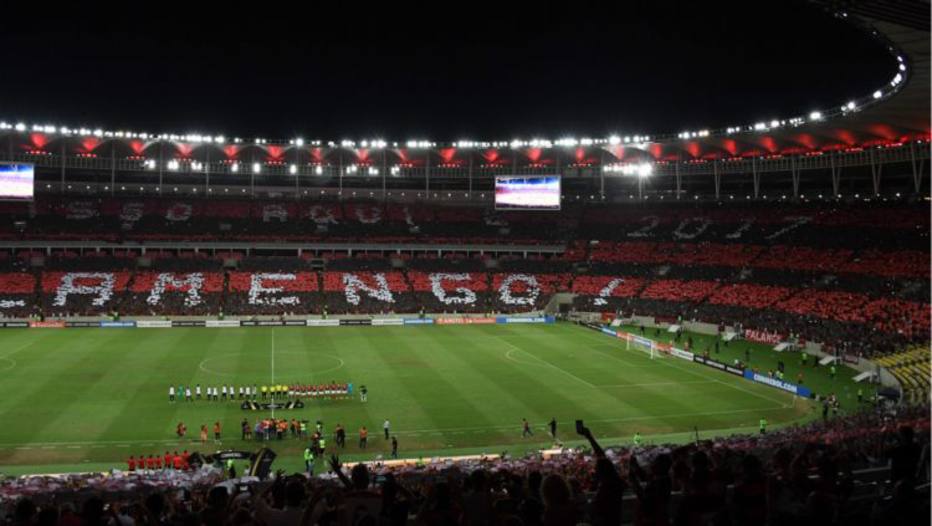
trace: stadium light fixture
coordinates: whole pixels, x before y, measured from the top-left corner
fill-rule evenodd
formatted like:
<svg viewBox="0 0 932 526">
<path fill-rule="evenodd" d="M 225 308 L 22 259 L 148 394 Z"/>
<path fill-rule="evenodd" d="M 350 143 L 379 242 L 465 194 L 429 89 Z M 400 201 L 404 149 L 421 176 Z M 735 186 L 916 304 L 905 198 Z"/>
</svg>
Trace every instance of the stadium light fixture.
<svg viewBox="0 0 932 526">
<path fill-rule="evenodd" d="M 621 143 L 621 139 L 620 137 L 616 135 L 611 135 L 608 140 L 610 145 L 617 145 Z"/>
<path fill-rule="evenodd" d="M 252 171 L 255 175 L 256 174 L 260 173 L 261 169 L 261 165 L 257 162 L 252 164 Z"/>
<path fill-rule="evenodd" d="M 321 175 L 323 174 L 323 170 L 322 166 L 319 165 L 315 167 L 315 171 L 314 169 L 316 175 Z"/>
<path fill-rule="evenodd" d="M 878 99 L 881 98 L 883 94 L 882 94 L 881 90 L 876 90 L 872 95 L 874 99 Z"/>
<path fill-rule="evenodd" d="M 149 159 L 145 161 L 145 167 L 149 169 L 150 170 L 154 170 L 156 167 L 156 161 L 152 159 Z"/>
<path fill-rule="evenodd" d="M 304 144 L 304 140 L 301 138 L 297 138 L 294 140 L 294 144 L 299 147 L 303 146 Z"/>
<path fill-rule="evenodd" d="M 25 131 L 26 127 L 27 126 L 23 123 L 17 123 L 15 127 L 15 130 L 20 132 Z"/>
<path fill-rule="evenodd" d="M 234 163 L 230 165 L 231 172 L 235 173 L 238 172 L 239 168 L 239 164 L 238 163 Z"/>
<path fill-rule="evenodd" d="M 822 119 L 822 113 L 818 111 L 814 111 L 809 114 L 809 119 L 812 121 L 818 121 Z"/>
<path fill-rule="evenodd" d="M 174 171 L 178 169 L 179 165 L 178 161 L 176 160 L 172 160 L 167 163 L 167 168 L 172 171 Z"/>
<path fill-rule="evenodd" d="M 855 101 L 850 101 L 842 108 L 850 111 L 855 109 L 856 108 L 856 104 Z"/>
<path fill-rule="evenodd" d="M 297 167 L 295 164 L 291 164 L 289 167 L 289 173 L 293 175 L 297 173 Z"/>
</svg>

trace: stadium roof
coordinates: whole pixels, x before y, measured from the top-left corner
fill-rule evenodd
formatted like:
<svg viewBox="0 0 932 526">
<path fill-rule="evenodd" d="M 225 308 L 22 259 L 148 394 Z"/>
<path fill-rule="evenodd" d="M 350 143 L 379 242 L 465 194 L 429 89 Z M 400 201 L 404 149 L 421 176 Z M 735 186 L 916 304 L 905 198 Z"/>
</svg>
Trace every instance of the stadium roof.
<svg viewBox="0 0 932 526">
<path fill-rule="evenodd" d="M 151 134 L 131 132 L 60 128 L 53 126 L 0 123 L 0 131 L 114 139 L 140 139 L 148 145 L 155 142 L 188 143 L 188 153 L 200 143 L 255 145 L 263 149 L 317 148 L 321 150 L 405 150 L 402 159 L 410 154 L 409 150 L 462 149 L 490 149 L 535 150 L 561 147 L 577 149 L 602 149 L 621 161 L 675 161 L 800 154 L 895 144 L 920 139 L 930 139 L 930 55 L 928 13 L 928 2 L 920 2 L 916 8 L 882 0 L 862 2 L 819 0 L 814 2 L 868 32 L 897 59 L 898 69 L 892 79 L 878 79 L 877 91 L 840 103 L 832 109 L 809 108 L 804 116 L 768 119 L 717 130 L 695 130 L 666 135 L 633 135 L 596 138 L 519 139 L 492 141 L 460 141 L 448 144 L 440 144 L 427 140 L 410 140 L 399 143 L 377 138 L 361 141 L 328 141 L 296 139 L 273 140 L 257 138 L 247 140 L 203 134 Z M 800 79 L 801 86 L 808 90 L 807 79 Z"/>
</svg>

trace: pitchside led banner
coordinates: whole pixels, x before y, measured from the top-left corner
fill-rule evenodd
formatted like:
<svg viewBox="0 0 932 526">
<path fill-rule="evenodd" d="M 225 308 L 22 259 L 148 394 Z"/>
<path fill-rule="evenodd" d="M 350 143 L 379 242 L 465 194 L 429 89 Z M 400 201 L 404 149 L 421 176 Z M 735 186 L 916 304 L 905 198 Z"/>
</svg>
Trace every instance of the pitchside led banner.
<svg viewBox="0 0 932 526">
<path fill-rule="evenodd" d="M 14 163 L 0 163 L 0 200 L 32 200 L 34 196 L 34 165 L 30 164 Z"/>
<path fill-rule="evenodd" d="M 561 200 L 561 176 L 497 176 L 495 180 L 495 209 L 500 210 L 560 210 Z"/>
</svg>

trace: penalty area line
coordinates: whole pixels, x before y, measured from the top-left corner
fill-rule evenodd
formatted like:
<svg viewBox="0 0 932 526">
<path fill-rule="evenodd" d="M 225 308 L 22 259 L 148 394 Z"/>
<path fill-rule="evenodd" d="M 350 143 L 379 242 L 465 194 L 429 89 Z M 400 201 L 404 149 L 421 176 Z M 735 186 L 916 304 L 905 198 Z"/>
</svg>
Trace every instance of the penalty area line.
<svg viewBox="0 0 932 526">
<path fill-rule="evenodd" d="M 541 358 L 507 341 L 500 337 L 495 338 L 516 350 L 525 353 L 538 361 L 543 365 L 548 366 L 592 388 L 598 389 L 597 386 Z M 509 354 L 506 352 L 506 358 L 509 358 Z M 511 360 L 517 363 L 521 363 L 516 360 Z"/>
<path fill-rule="evenodd" d="M 666 358 L 661 358 L 657 361 L 667 366 L 684 372 L 697 377 L 705 378 L 709 380 L 742 392 L 763 400 L 778 404 L 782 408 L 789 408 L 795 405 L 795 400 L 791 403 L 785 403 L 777 399 L 766 396 L 734 384 L 726 382 L 720 378 L 716 378 L 712 376 L 695 371 L 690 368 L 680 366 L 672 362 L 668 362 Z M 599 337 L 589 334 L 587 330 L 583 334 L 592 340 Z"/>
</svg>

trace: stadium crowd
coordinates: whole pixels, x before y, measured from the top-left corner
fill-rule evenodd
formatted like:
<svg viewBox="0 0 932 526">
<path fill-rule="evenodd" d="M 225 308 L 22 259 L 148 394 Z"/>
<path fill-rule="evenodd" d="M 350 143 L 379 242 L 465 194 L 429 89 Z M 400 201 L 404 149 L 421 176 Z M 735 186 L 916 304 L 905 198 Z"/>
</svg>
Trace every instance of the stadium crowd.
<svg viewBox="0 0 932 526">
<path fill-rule="evenodd" d="M 558 214 L 496 212 L 480 206 L 406 205 L 361 201 L 279 202 L 271 200 L 67 199 L 45 196 L 36 203 L 33 216 L 19 204 L 0 205 L 0 238 L 127 240 L 199 240 L 368 242 L 366 250 L 319 250 L 284 256 L 278 251 L 163 249 L 21 249 L 0 253 L 0 318 L 95 316 L 349 315 L 517 313 L 544 309 L 556 293 L 573 293 L 575 310 L 721 323 L 782 334 L 796 333 L 804 339 L 865 356 L 885 355 L 927 341 L 930 328 L 928 206 L 914 204 L 852 203 L 778 205 L 653 205 L 621 208 L 601 205 L 569 205 Z M 412 252 L 391 248 L 371 250 L 371 243 L 414 243 L 563 245 L 562 253 L 544 254 L 474 250 Z M 12 227 L 17 220 L 27 223 L 24 232 Z"/>
<path fill-rule="evenodd" d="M 330 472 L 314 477 L 278 473 L 268 482 L 249 477 L 230 479 L 224 465 L 192 471 L 166 469 L 141 472 L 14 478 L 0 482 L 0 509 L 4 523 L 17 526 L 240 525 L 262 524 L 268 526 L 369 524 L 480 525 L 596 525 L 791 524 L 828 526 L 838 524 L 923 524 L 929 513 L 929 405 L 863 412 L 755 435 L 738 435 L 682 445 L 656 444 L 602 448 L 587 429 L 583 429 L 591 446 L 564 450 L 561 454 L 427 461 L 390 466 L 384 461 L 344 468 L 336 457 L 330 459 Z"/>
</svg>

